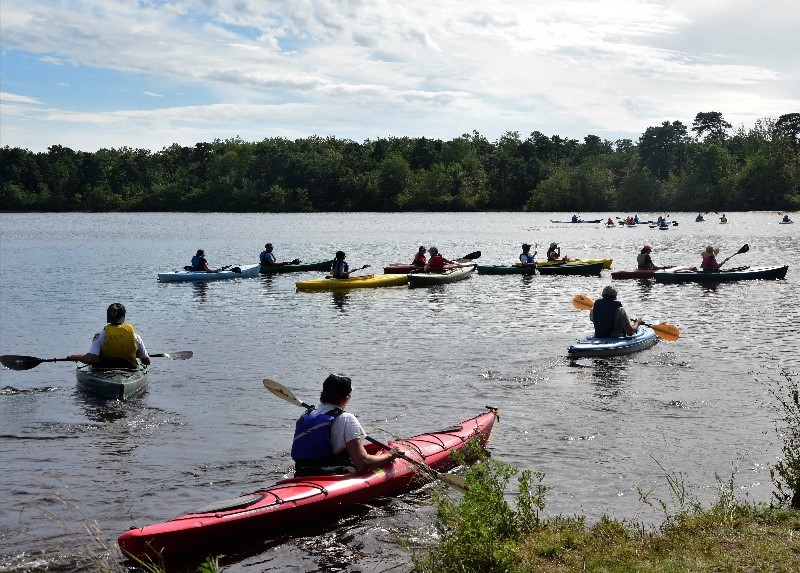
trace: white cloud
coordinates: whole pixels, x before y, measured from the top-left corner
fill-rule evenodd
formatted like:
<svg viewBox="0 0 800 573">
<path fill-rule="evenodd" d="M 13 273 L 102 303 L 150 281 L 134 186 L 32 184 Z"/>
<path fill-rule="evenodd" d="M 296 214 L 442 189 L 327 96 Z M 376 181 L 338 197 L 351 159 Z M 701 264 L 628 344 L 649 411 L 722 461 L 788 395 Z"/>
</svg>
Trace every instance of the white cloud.
<svg viewBox="0 0 800 573">
<path fill-rule="evenodd" d="M 495 2 L 429 1 L 302 0 L 268 2 L 252 0 L 195 0 L 124 2 L 89 0 L 55 3 L 44 0 L 4 0 L 0 8 L 0 26 L 5 50 L 34 54 L 40 62 L 133 74 L 153 80 L 153 85 L 142 86 L 143 106 L 152 106 L 155 97 L 169 103 L 163 109 L 80 112 L 59 101 L 55 90 L 41 98 L 49 111 L 18 124 L 15 110 L 0 119 L 4 138 L 11 145 L 47 147 L 72 126 L 115 124 L 115 138 L 129 138 L 127 145 L 142 145 L 160 133 L 163 147 L 182 134 L 207 140 L 233 132 L 256 139 L 285 133 L 297 138 L 320 133 L 360 139 L 392 135 L 452 138 L 475 129 L 492 139 L 507 131 L 546 133 L 578 138 L 590 133 L 637 138 L 657 118 L 691 120 L 698 111 L 719 110 L 732 123 L 750 123 L 759 117 L 792 112 L 800 108 L 800 72 L 797 62 L 800 1 L 772 0 L 768 8 L 743 0 L 662 0 L 577 1 L 509 0 Z M 110 133 L 82 131 L 71 136 L 83 150 L 106 146 Z M 16 94 L 24 94 L 25 77 L 13 77 Z M 181 105 L 180 92 L 196 96 Z M 56 122 L 64 131 L 49 131 Z"/>
</svg>

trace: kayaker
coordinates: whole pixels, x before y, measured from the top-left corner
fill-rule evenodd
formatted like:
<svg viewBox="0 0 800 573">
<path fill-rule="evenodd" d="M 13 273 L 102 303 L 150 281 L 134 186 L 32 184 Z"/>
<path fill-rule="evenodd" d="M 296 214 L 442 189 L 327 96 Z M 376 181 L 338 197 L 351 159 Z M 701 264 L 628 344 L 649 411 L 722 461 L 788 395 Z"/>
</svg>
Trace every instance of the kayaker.
<svg viewBox="0 0 800 573">
<path fill-rule="evenodd" d="M 607 226 L 610 226 L 615 225 L 614 221 L 609 217 L 606 223 Z"/>
<path fill-rule="evenodd" d="M 628 336 L 633 336 L 643 322 L 639 319 L 631 322 L 625 310 L 617 299 L 617 291 L 613 286 L 609 285 L 602 290 L 602 298 L 596 300 L 590 312 L 590 319 L 594 324 L 595 330 L 594 337 L 599 338 L 608 338 Z"/>
<path fill-rule="evenodd" d="M 420 269 L 424 268 L 427 264 L 427 260 L 425 254 L 427 249 L 423 246 L 420 246 L 417 253 L 416 253 L 412 262 L 412 265 Z"/>
<path fill-rule="evenodd" d="M 652 247 L 650 244 L 645 244 L 637 256 L 637 268 L 641 270 L 661 270 L 669 268 L 665 266 L 656 266 L 653 262 L 651 257 Z"/>
<path fill-rule="evenodd" d="M 349 264 L 345 261 L 346 253 L 341 250 L 336 252 L 335 258 L 332 264 L 331 270 L 331 274 L 334 278 L 343 279 L 349 278 Z"/>
<path fill-rule="evenodd" d="M 785 223 L 790 223 L 792 222 L 788 214 L 784 214 L 783 217 L 782 221 Z"/>
<path fill-rule="evenodd" d="M 270 242 L 265 245 L 265 250 L 260 253 L 260 264 L 267 266 L 282 266 L 294 264 L 299 264 L 301 261 L 298 259 L 294 259 L 293 261 L 285 262 L 280 262 L 276 261 L 276 258 L 273 253 L 273 246 Z"/>
<path fill-rule="evenodd" d="M 219 272 L 220 269 L 211 269 L 205 257 L 205 253 L 203 249 L 198 249 L 196 254 L 191 260 L 191 264 L 192 270 L 198 272 L 202 271 L 209 272 Z"/>
<path fill-rule="evenodd" d="M 575 214 L 573 214 L 571 219 L 572 223 L 578 223 L 579 221 L 579 219 L 577 215 Z"/>
<path fill-rule="evenodd" d="M 720 218 L 720 222 L 723 223 L 727 223 L 728 220 L 726 214 L 723 214 Z"/>
<path fill-rule="evenodd" d="M 112 303 L 107 310 L 107 325 L 99 332 L 94 335 L 89 351 L 85 354 L 73 354 L 67 357 L 71 360 L 83 362 L 101 368 L 137 368 L 137 359 L 144 365 L 149 365 L 151 361 L 145 346 L 140 336 L 136 333 L 133 324 L 125 323 L 126 309 L 121 303 Z"/>
<path fill-rule="evenodd" d="M 437 247 L 430 247 L 428 250 L 430 255 L 430 259 L 424 268 L 425 272 L 443 273 L 445 269 L 445 265 L 449 264 L 451 265 L 455 263 L 443 257 L 439 252 Z"/>
<path fill-rule="evenodd" d="M 701 270 L 705 272 L 714 272 L 719 271 L 721 264 L 716 261 L 716 256 L 719 252 L 719 247 L 708 245 L 701 254 L 702 258 L 701 266 Z"/>
<path fill-rule="evenodd" d="M 522 252 L 519 257 L 522 266 L 529 266 L 536 267 L 535 255 L 536 257 L 536 252 L 531 256 L 530 251 L 531 245 L 524 243 L 522 245 Z"/>
<path fill-rule="evenodd" d="M 696 222 L 702 222 L 705 220 L 703 214 L 699 213 L 696 218 Z"/>
<path fill-rule="evenodd" d="M 352 387 L 351 378 L 341 375 L 331 374 L 324 380 L 319 404 L 312 409 L 308 410 L 297 420 L 291 452 L 292 458 L 295 462 L 295 476 L 350 473 L 354 469 L 362 470 L 378 466 L 398 457 L 399 451 L 393 448 L 390 452 L 379 454 L 370 454 L 365 450 L 362 440 L 367 434 L 354 414 L 344 411 L 351 397 Z"/>
<path fill-rule="evenodd" d="M 564 256 L 562 259 L 560 249 L 557 242 L 551 242 L 548 249 L 547 254 L 547 261 L 569 261 L 568 257 Z"/>
</svg>

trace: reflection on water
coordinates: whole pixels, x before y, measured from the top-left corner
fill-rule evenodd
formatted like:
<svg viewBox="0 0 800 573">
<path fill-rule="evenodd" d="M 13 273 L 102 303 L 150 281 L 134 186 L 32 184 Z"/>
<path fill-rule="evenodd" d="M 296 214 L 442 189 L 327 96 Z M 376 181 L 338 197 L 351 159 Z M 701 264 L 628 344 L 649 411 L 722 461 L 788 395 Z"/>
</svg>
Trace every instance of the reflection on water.
<svg viewBox="0 0 800 573">
<path fill-rule="evenodd" d="M 333 307 L 340 311 L 344 312 L 348 303 L 349 295 L 350 295 L 349 291 L 344 290 L 342 291 L 334 290 L 331 294 L 331 299 Z"/>
<path fill-rule="evenodd" d="M 209 285 L 209 282 L 193 282 L 192 285 L 193 294 L 195 299 L 202 303 L 206 302 Z"/>
</svg>

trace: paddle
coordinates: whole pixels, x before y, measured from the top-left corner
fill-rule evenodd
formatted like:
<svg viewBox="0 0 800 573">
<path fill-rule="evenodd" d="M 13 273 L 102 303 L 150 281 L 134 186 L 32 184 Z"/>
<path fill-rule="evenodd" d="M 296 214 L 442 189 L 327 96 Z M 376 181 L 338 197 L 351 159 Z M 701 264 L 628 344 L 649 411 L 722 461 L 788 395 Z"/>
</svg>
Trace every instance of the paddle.
<svg viewBox="0 0 800 573">
<path fill-rule="evenodd" d="M 356 268 L 352 270 L 348 271 L 348 276 L 354 272 L 369 268 L 372 266 L 370 264 L 366 264 L 361 267 Z M 324 278 L 329 279 L 334 279 L 338 277 L 336 277 L 329 275 L 328 275 Z M 338 279 L 341 280 L 347 280 L 345 279 Z"/>
<path fill-rule="evenodd" d="M 40 364 L 46 362 L 72 361 L 68 358 L 43 359 L 31 356 L 9 355 L 1 355 L 0 362 L 4 366 L 12 370 L 20 371 L 34 368 Z M 177 351 L 179 352 L 149 354 L 150 358 L 157 357 L 162 357 L 175 360 L 184 360 L 193 357 L 193 351 Z"/>
<path fill-rule="evenodd" d="M 399 457 L 411 463 L 445 484 L 463 493 L 468 492 L 468 487 L 465 480 L 459 476 L 441 473 L 432 468 L 423 462 L 414 459 L 402 452 L 399 452 Z M 315 407 L 306 403 L 297 398 L 292 391 L 277 381 L 264 378 L 263 383 L 264 387 L 276 396 L 290 403 L 307 409 L 312 411 Z M 392 448 L 385 444 L 368 436 L 365 439 L 389 452 Z"/>
<path fill-rule="evenodd" d="M 642 323 L 653 329 L 658 337 L 671 342 L 676 341 L 680 335 L 680 331 L 678 327 L 667 323 L 654 324 Z M 594 304 L 593 300 L 586 296 L 580 294 L 573 297 L 573 305 L 576 309 L 583 310 L 590 310 L 593 308 Z"/>
<path fill-rule="evenodd" d="M 723 260 L 718 266 L 718 268 L 722 266 L 724 264 L 731 258 L 739 254 L 745 253 L 749 251 L 749 246 L 748 244 L 744 244 L 737 252 Z"/>
</svg>

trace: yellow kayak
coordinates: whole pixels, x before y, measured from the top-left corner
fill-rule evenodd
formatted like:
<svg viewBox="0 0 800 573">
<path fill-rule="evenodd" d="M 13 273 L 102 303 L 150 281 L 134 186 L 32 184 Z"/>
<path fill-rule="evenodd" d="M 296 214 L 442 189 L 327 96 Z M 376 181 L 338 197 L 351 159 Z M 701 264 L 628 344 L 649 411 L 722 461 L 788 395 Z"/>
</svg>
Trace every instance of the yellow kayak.
<svg viewBox="0 0 800 573">
<path fill-rule="evenodd" d="M 610 269 L 613 261 L 613 259 L 569 259 L 569 263 L 594 263 L 603 262 L 603 269 Z M 563 263 L 560 261 L 552 261 L 542 260 L 535 263 L 539 266 L 549 266 Z"/>
<path fill-rule="evenodd" d="M 322 290 L 340 290 L 358 288 L 372 288 L 396 286 L 407 284 L 408 280 L 408 274 L 389 274 L 356 276 L 345 279 L 325 278 L 320 278 L 295 282 L 297 291 Z"/>
</svg>

